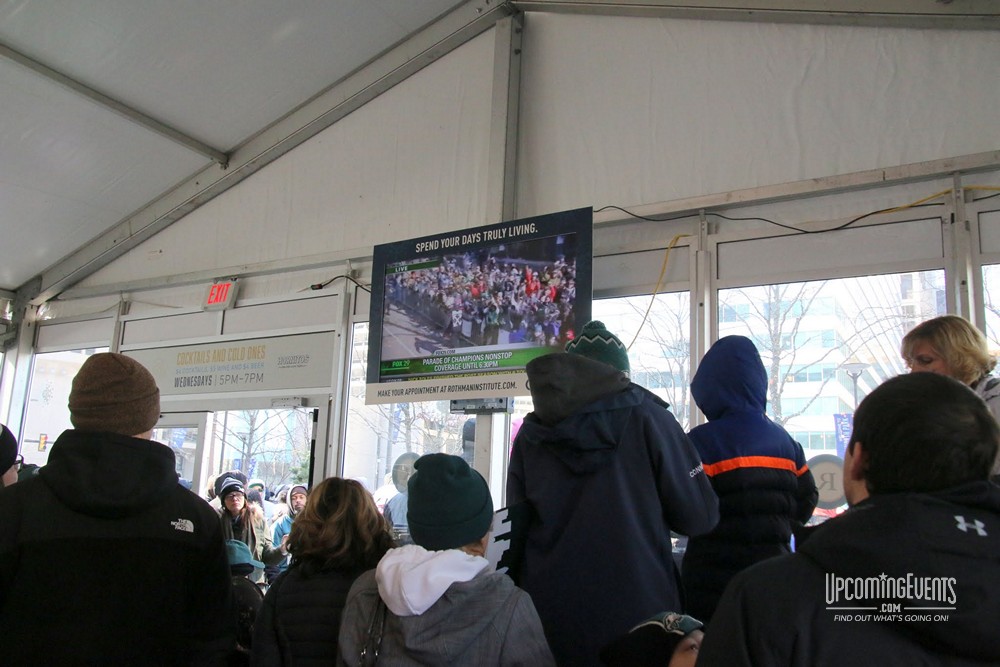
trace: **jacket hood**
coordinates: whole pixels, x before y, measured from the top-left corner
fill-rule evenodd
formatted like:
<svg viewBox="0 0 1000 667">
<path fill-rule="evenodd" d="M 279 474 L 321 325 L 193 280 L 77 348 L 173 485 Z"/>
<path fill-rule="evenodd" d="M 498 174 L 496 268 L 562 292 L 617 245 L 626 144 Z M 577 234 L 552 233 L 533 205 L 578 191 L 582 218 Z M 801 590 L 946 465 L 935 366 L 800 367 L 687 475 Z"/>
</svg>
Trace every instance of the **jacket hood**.
<svg viewBox="0 0 1000 667">
<path fill-rule="evenodd" d="M 720 339 L 707 351 L 700 363 L 691 384 L 691 393 L 699 408 L 709 420 L 718 419 L 730 412 L 765 412 L 768 380 L 759 352 L 751 340 L 742 336 L 728 336 Z"/>
<path fill-rule="evenodd" d="M 458 549 L 451 549 L 440 551 L 429 551 L 417 545 L 406 545 L 387 552 L 376 568 L 376 578 L 380 594 L 390 610 L 398 616 L 414 616 L 423 614 L 439 600 L 453 583 L 469 581 L 490 565 L 485 558 L 470 555 Z"/>
<path fill-rule="evenodd" d="M 375 576 L 379 592 L 389 609 L 400 618 L 399 628 L 406 654 L 419 664 L 458 664 L 469 648 L 481 639 L 503 607 L 501 600 L 507 599 L 514 591 L 513 582 L 505 575 L 489 572 L 489 562 L 483 558 L 469 555 L 459 550 L 428 551 L 416 545 L 408 545 L 388 551 L 376 568 Z"/>
<path fill-rule="evenodd" d="M 631 383 L 626 374 L 609 365 L 577 354 L 553 353 L 534 359 L 527 364 L 526 371 L 534 407 L 533 413 L 540 422 L 547 425 L 557 424 L 583 407 L 599 398 L 625 389 Z"/>
<path fill-rule="evenodd" d="M 73 510 L 89 516 L 104 518 L 119 518 L 138 514 L 163 500 L 165 496 L 179 482 L 175 470 L 175 456 L 170 448 L 157 442 L 115 434 L 67 430 L 54 442 L 47 464 L 40 469 L 39 476 L 61 502 Z"/>
<path fill-rule="evenodd" d="M 1000 655 L 1000 637 L 994 624 L 1000 616 L 1000 597 L 996 592 L 997 572 L 996 554 L 1000 553 L 1000 487 L 985 481 L 971 483 L 933 494 L 879 494 L 809 532 L 807 541 L 800 541 L 799 552 L 816 562 L 827 574 L 827 606 L 873 606 L 881 610 L 883 603 L 900 603 L 900 617 L 882 621 L 892 630 L 939 653 L 986 661 Z M 843 578 L 871 579 L 876 594 L 868 597 L 869 605 L 842 598 L 830 602 L 830 574 Z M 899 581 L 898 595 L 873 582 L 887 579 Z M 916 620 L 927 614 L 948 615 L 948 622 Z M 909 606 L 954 608 L 934 611 L 907 610 Z"/>
<path fill-rule="evenodd" d="M 609 374 L 599 367 L 612 367 L 576 355 L 554 354 L 529 362 L 529 380 L 536 410 L 525 417 L 517 435 L 517 446 L 545 446 L 575 475 L 590 474 L 610 464 L 628 426 L 632 411 L 645 400 L 650 400 L 666 409 L 668 404 L 644 388 L 629 382 L 625 375 L 617 371 Z M 539 412 L 539 402 L 555 403 L 561 400 L 560 405 L 549 405 L 549 414 L 562 416 L 556 422 L 547 422 Z M 544 360 L 534 370 L 532 364 Z M 545 372 L 533 376 L 532 370 Z M 548 389 L 560 384 L 563 389 Z M 585 364 L 578 364 L 577 358 Z"/>
</svg>

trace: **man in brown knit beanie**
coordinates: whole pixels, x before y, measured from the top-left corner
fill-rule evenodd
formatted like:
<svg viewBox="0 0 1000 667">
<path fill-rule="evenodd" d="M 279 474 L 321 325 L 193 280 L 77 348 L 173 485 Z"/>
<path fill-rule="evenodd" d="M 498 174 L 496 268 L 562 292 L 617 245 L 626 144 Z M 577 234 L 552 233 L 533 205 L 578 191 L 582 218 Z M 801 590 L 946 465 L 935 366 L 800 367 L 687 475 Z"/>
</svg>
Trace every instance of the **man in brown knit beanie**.
<svg viewBox="0 0 1000 667">
<path fill-rule="evenodd" d="M 173 450 L 149 439 L 160 414 L 159 391 L 153 375 L 137 361 L 118 353 L 97 353 L 88 358 L 73 381 L 68 405 L 73 428 L 62 433 L 53 445 L 47 462 L 37 476 L 0 491 L 0 623 L 6 633 L 19 639 L 4 654 L 5 664 L 50 664 L 195 665 L 220 664 L 233 645 L 235 633 L 228 562 L 218 517 L 208 504 L 178 483 Z"/>
</svg>

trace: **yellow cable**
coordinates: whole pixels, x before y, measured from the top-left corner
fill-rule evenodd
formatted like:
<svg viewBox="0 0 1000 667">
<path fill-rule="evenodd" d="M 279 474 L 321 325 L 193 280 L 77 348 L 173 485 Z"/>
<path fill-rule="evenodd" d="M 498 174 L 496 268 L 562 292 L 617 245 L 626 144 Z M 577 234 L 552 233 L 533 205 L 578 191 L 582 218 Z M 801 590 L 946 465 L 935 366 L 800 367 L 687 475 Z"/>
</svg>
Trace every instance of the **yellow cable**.
<svg viewBox="0 0 1000 667">
<path fill-rule="evenodd" d="M 627 347 L 628 352 L 637 340 L 639 334 L 647 321 L 665 275 L 670 252 L 681 238 L 690 237 L 690 234 L 678 234 L 672 238 L 666 249 L 660 273 L 649 304 L 634 337 Z M 910 203 L 891 208 L 874 211 L 868 215 L 882 214 L 901 211 L 914 207 L 949 194 L 953 191 L 949 188 Z M 1000 191 L 1000 187 L 984 186 L 965 186 L 963 190 Z"/>
<path fill-rule="evenodd" d="M 892 208 L 880 210 L 875 213 L 888 213 L 900 211 L 917 206 L 924 203 L 951 193 L 953 189 L 947 189 L 910 203 Z"/>
<path fill-rule="evenodd" d="M 660 273 L 649 304 L 634 337 L 626 349 L 628 352 L 637 340 L 638 336 L 646 322 L 649 314 L 652 308 L 666 272 L 668 259 L 670 252 L 681 238 L 690 237 L 690 234 L 678 234 L 673 237 L 666 249 Z"/>
</svg>

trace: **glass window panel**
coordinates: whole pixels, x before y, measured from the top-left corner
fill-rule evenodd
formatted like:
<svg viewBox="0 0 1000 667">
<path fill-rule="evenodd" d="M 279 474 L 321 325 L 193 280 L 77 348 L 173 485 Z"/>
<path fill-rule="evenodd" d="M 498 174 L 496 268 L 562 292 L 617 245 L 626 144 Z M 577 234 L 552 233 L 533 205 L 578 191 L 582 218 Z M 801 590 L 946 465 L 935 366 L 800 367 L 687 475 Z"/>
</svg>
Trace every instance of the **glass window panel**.
<svg viewBox="0 0 1000 667">
<path fill-rule="evenodd" d="M 450 413 L 450 402 L 446 400 L 421 402 L 366 405 L 364 401 L 369 323 L 357 323 L 354 327 L 352 350 L 350 391 L 345 439 L 343 476 L 358 480 L 373 493 L 380 510 L 406 486 L 397 462 L 425 454 L 439 452 L 463 456 L 472 464 L 472 445 L 462 437 L 474 431 L 474 417 Z"/>
<path fill-rule="evenodd" d="M 688 401 L 690 380 L 690 295 L 686 292 L 660 293 L 653 299 L 648 295 L 597 300 L 593 305 L 593 317 L 603 322 L 628 348 L 632 380 L 663 398 L 685 431 L 689 428 Z M 739 303 L 732 312 L 739 319 Z M 644 324 L 643 318 L 648 309 L 649 314 Z"/>
<path fill-rule="evenodd" d="M 153 429 L 151 439 L 169 446 L 175 454 L 175 470 L 181 483 L 188 488 L 191 488 L 198 441 L 198 430 L 196 426 L 183 426 L 181 427 L 161 427 Z"/>
<path fill-rule="evenodd" d="M 836 420 L 845 418 L 866 394 L 885 379 L 907 371 L 898 351 L 903 334 L 921 321 L 944 314 L 944 271 L 928 271 L 726 289 L 719 292 L 719 336 L 742 334 L 752 339 L 759 349 L 769 376 L 768 414 L 813 453 L 843 454 L 836 440 Z M 746 312 L 738 322 L 725 322 L 722 313 Z M 843 364 L 850 362 L 860 364 L 848 373 Z"/>
<path fill-rule="evenodd" d="M 595 300 L 592 309 L 592 317 L 603 322 L 627 346 L 631 345 L 629 356 L 632 379 L 670 403 L 670 409 L 685 430 L 689 428 L 688 400 L 690 379 L 690 321 L 690 298 L 688 292 L 657 294 L 650 309 L 650 295 Z M 516 397 L 512 416 L 511 435 L 512 440 L 523 419 L 534 408 L 530 396 Z M 647 308 L 650 313 L 640 335 L 635 337 Z M 737 308 L 731 312 L 733 318 L 741 317 L 741 309 Z"/>
<path fill-rule="evenodd" d="M 29 388 L 29 394 L 20 446 L 24 462 L 41 466 L 45 465 L 52 444 L 64 430 L 72 428 L 68 408 L 68 403 L 72 380 L 88 357 L 98 352 L 106 352 L 108 348 L 100 348 L 35 354 Z"/>
<path fill-rule="evenodd" d="M 985 330 L 991 349 L 996 354 L 1000 354 L 1000 265 L 986 265 L 982 267 L 983 277 L 983 287 L 986 319 L 985 324 Z"/>
<path fill-rule="evenodd" d="M 209 475 L 217 475 L 221 472 L 235 470 L 242 472 L 250 479 L 257 478 L 263 481 L 268 492 L 273 494 L 283 485 L 308 482 L 311 476 L 311 445 L 313 437 L 313 408 L 300 407 L 275 409 L 247 409 L 215 412 L 212 416 L 213 423 L 211 429 L 215 440 L 207 450 L 215 452 L 216 460 L 208 461 Z M 159 440 L 171 446 L 178 455 L 178 466 L 187 465 L 179 459 L 188 454 L 183 441 L 179 451 L 174 440 L 170 442 Z M 176 429 L 185 432 L 175 438 L 197 438 L 196 429 L 191 428 L 189 433 L 186 429 Z"/>
</svg>

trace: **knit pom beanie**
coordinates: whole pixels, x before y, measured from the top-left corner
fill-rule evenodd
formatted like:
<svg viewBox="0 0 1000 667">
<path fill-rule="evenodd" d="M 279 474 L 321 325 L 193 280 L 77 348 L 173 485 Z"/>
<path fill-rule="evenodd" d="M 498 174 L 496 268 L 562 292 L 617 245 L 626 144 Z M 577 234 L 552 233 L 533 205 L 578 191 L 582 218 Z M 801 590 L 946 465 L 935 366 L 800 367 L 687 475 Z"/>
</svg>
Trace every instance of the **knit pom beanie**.
<svg viewBox="0 0 1000 667">
<path fill-rule="evenodd" d="M 566 344 L 565 349 L 567 353 L 578 354 L 610 365 L 627 374 L 630 372 L 630 367 L 627 350 L 619 338 L 609 332 L 601 321 L 593 320 L 586 324 L 575 339 Z"/>
<path fill-rule="evenodd" d="M 145 433 L 155 425 L 160 416 L 160 393 L 152 374 L 138 362 L 124 355 L 116 353 L 99 353 L 91 356 L 86 360 L 73 380 L 68 404 L 71 422 L 76 429 L 83 431 L 108 432 L 131 436 Z"/>
</svg>

